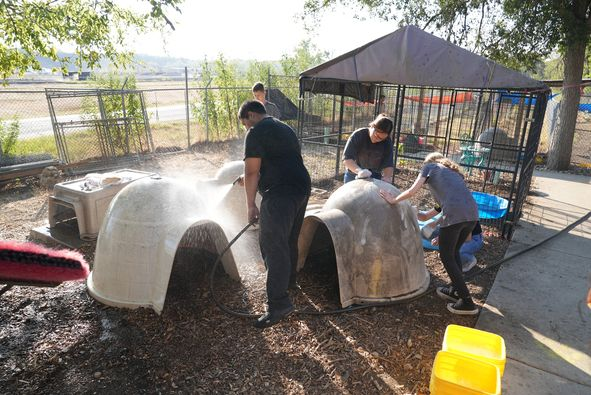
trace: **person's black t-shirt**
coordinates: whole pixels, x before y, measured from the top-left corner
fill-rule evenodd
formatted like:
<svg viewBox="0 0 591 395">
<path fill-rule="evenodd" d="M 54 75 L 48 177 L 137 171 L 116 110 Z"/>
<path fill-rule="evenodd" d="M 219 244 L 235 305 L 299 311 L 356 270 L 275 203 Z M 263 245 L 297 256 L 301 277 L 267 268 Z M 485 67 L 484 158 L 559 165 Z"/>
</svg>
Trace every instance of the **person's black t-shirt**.
<svg viewBox="0 0 591 395">
<path fill-rule="evenodd" d="M 263 195 L 268 194 L 286 194 L 309 195 L 311 186 L 310 176 L 303 163 L 300 146 L 296 134 L 292 128 L 280 121 L 271 117 L 263 119 L 248 131 L 245 140 L 244 158 L 261 158 L 260 178 L 258 185 L 259 192 Z"/>
<path fill-rule="evenodd" d="M 343 159 L 353 159 L 360 167 L 371 170 L 371 171 L 380 174 L 384 168 L 393 167 L 393 144 L 391 138 L 389 137 L 382 141 L 373 144 L 370 137 L 370 132 L 368 128 L 362 128 L 357 130 L 349 137 L 344 150 Z"/>
</svg>

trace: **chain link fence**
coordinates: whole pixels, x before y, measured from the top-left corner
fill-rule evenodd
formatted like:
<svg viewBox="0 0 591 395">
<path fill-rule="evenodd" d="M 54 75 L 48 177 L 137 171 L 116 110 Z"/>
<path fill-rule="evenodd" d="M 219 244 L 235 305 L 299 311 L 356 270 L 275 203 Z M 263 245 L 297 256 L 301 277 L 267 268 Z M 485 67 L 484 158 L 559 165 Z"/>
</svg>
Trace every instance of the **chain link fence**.
<svg viewBox="0 0 591 395">
<path fill-rule="evenodd" d="M 36 84 L 29 89 L 3 88 L 0 92 L 0 173 L 11 167 L 37 163 L 41 166 L 60 161 L 73 167 L 92 162 L 98 163 L 134 160 L 142 156 L 192 149 L 198 151 L 201 143 L 244 138 L 244 131 L 236 117 L 237 108 L 245 100 L 252 99 L 251 86 L 221 88 L 209 86 L 195 80 L 152 83 L 149 88 L 126 91 L 104 91 L 103 100 L 104 112 L 100 112 L 98 89 L 87 85 L 84 91 L 94 90 L 94 94 L 81 95 L 80 83 Z M 338 186 L 342 173 L 340 157 L 349 132 L 368 124 L 378 113 L 392 111 L 396 106 L 396 92 L 385 86 L 375 104 L 343 98 L 343 122 L 339 124 L 340 97 L 323 97 L 319 95 L 299 99 L 298 76 L 270 75 L 265 82 L 268 92 L 268 100 L 277 104 L 281 111 L 283 120 L 292 126 L 304 140 L 303 155 L 310 170 L 317 180 L 316 185 L 328 189 Z M 405 130 L 411 130 L 417 122 L 429 128 L 427 143 L 432 144 L 439 141 L 438 128 L 443 128 L 442 120 L 450 117 L 434 106 L 422 106 L 419 102 L 410 100 L 402 115 L 401 122 Z M 571 163 L 579 168 L 591 168 L 591 112 L 580 110 L 576 126 Z M 549 132 L 558 126 L 559 101 L 552 99 L 548 103 L 539 151 L 544 152 L 547 148 Z M 475 118 L 475 106 L 455 105 L 456 123 Z M 59 98 L 53 102 L 55 116 L 53 123 L 47 91 L 55 90 L 76 92 Z M 422 92 L 418 89 L 406 92 L 406 96 L 447 97 L 452 93 L 434 91 Z M 457 136 L 449 141 L 451 150 L 458 150 L 464 136 Z M 582 95 L 581 104 L 591 107 L 591 95 Z M 455 124 L 453 129 L 469 130 L 475 125 Z M 397 152 L 404 156 L 404 144 L 399 143 Z M 503 120 L 504 109 L 500 114 Z"/>
<path fill-rule="evenodd" d="M 577 124 L 576 124 L 571 157 L 571 164 L 581 168 L 586 169 L 587 173 L 591 174 L 591 111 L 580 111 L 577 120 Z M 591 105 L 591 95 L 584 98 L 588 104 Z"/>
<path fill-rule="evenodd" d="M 587 174 L 591 174 L 591 94 L 582 94 L 580 100 L 579 110 L 575 127 L 570 163 L 573 168 Z M 543 163 L 543 155 L 547 153 L 549 146 L 551 134 L 559 129 L 560 123 L 560 114 L 561 98 L 560 91 L 554 91 L 556 92 L 548 102 L 542 130 L 539 151 L 542 155 L 538 161 L 538 165 Z"/>
<path fill-rule="evenodd" d="M 0 166 L 16 165 L 27 162 L 57 159 L 58 155 L 46 98 L 44 90 L 0 90 Z M 69 109 L 75 113 L 75 109 Z"/>
<path fill-rule="evenodd" d="M 85 171 L 113 166 L 125 161 L 138 160 L 143 156 L 190 150 L 199 151 L 202 143 L 243 139 L 245 131 L 237 118 L 237 111 L 243 101 L 253 99 L 251 87 L 223 87 L 199 86 L 200 82 L 193 80 L 152 83 L 148 89 L 119 90 L 107 89 L 77 84 L 36 84 L 34 89 L 0 89 L 0 172 L 5 173 L 0 180 L 6 180 L 22 173 L 11 171 L 16 167 L 44 167 L 50 164 L 60 163 L 68 168 L 80 167 Z M 269 100 L 277 102 L 285 116 L 285 122 L 297 127 L 297 77 L 273 76 L 269 75 Z"/>
<path fill-rule="evenodd" d="M 334 189 L 342 184 L 345 168 L 342 162 L 343 151 L 348 138 L 356 129 L 367 126 L 379 113 L 384 113 L 394 121 L 394 130 L 391 136 L 394 148 L 394 184 L 401 189 L 407 188 L 414 182 L 426 156 L 437 150 L 460 165 L 469 188 L 485 199 L 503 202 L 505 209 L 489 208 L 503 214 L 486 219 L 486 224 L 508 236 L 511 232 L 511 224 L 519 218 L 523 198 L 529 187 L 535 151 L 538 144 L 540 125 L 542 117 L 540 113 L 545 105 L 545 97 L 538 110 L 536 97 L 525 93 L 497 91 L 484 89 L 470 90 L 404 86 L 380 85 L 375 90 L 375 96 L 369 101 L 365 102 L 342 96 L 306 92 L 301 103 L 300 127 L 304 159 L 312 175 L 314 184 L 325 189 Z M 420 195 L 415 203 L 423 209 L 433 205 L 428 195 Z"/>
</svg>

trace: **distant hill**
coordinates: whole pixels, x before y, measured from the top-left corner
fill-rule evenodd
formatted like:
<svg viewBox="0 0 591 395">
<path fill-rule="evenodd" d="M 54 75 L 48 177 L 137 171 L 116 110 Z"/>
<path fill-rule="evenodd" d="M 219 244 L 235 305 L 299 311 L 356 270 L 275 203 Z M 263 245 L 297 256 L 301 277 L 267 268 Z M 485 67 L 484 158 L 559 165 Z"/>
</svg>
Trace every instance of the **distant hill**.
<svg viewBox="0 0 591 395">
<path fill-rule="evenodd" d="M 202 61 L 193 59 L 150 55 L 135 54 L 133 64 L 129 66 L 135 68 L 136 72 L 159 73 L 165 72 L 166 73 L 176 71 L 183 70 L 185 66 L 194 68 Z M 59 68 L 60 64 L 45 57 L 36 57 L 40 63 L 42 68 L 46 69 Z M 103 60 L 95 71 L 107 71 L 111 66 L 108 61 Z M 67 56 L 75 59 L 77 55 L 70 53 L 58 52 L 58 56 L 63 57 Z M 77 71 L 75 66 L 72 64 L 69 68 L 70 71 Z M 81 70 L 87 71 L 88 67 L 84 64 Z"/>
<path fill-rule="evenodd" d="M 133 64 L 127 67 L 134 69 L 136 74 L 156 74 L 154 75 L 164 74 L 168 75 L 173 74 L 180 74 L 184 73 L 184 67 L 187 67 L 193 71 L 200 68 L 203 59 L 192 59 L 179 57 L 157 56 L 141 54 L 135 54 Z M 238 73 L 245 73 L 253 60 L 235 59 L 230 61 L 236 65 Z M 59 63 L 44 57 L 38 57 L 41 67 L 47 71 L 53 68 L 59 68 Z M 99 68 L 95 68 L 95 72 L 107 71 L 112 67 L 108 61 L 102 60 Z M 60 57 L 68 56 L 75 60 L 76 55 L 71 53 L 57 52 Z M 69 66 L 69 71 L 78 71 L 74 65 Z M 85 64 L 81 71 L 89 71 Z M 210 59 L 209 63 L 214 63 L 216 60 Z M 276 62 L 276 68 L 280 67 L 279 62 Z"/>
</svg>

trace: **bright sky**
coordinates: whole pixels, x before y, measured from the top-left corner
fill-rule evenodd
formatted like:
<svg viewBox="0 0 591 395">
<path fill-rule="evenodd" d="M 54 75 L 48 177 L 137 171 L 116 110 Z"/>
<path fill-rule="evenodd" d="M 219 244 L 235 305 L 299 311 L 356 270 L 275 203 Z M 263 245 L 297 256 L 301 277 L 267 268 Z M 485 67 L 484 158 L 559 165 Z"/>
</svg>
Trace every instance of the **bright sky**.
<svg viewBox="0 0 591 395">
<path fill-rule="evenodd" d="M 182 15 L 168 15 L 173 21 L 177 30 L 163 37 L 161 33 L 152 33 L 137 38 L 131 47 L 136 53 L 163 56 L 182 57 L 199 60 L 207 55 L 208 59 L 214 59 L 222 52 L 227 59 L 279 60 L 283 54 L 290 54 L 300 41 L 309 37 L 320 50 L 328 51 L 335 56 L 346 52 L 393 31 L 397 28 L 394 22 L 384 22 L 376 19 L 361 21 L 353 17 L 354 12 L 338 7 L 342 10 L 325 12 L 323 17 L 317 21 L 317 28 L 312 36 L 306 32 L 302 21 L 296 16 L 303 12 L 304 0 L 211 0 L 205 1 L 187 0 L 181 5 Z M 260 45 L 253 44 L 250 38 L 255 33 L 261 41 Z"/>
</svg>

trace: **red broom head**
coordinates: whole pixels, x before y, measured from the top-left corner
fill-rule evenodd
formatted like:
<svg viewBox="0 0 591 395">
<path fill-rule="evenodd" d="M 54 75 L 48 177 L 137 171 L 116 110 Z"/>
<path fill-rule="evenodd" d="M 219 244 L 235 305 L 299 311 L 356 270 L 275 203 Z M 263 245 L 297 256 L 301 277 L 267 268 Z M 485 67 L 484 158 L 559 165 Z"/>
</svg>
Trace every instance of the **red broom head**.
<svg viewBox="0 0 591 395">
<path fill-rule="evenodd" d="M 0 280 L 25 281 L 35 281 L 51 283 L 59 283 L 64 281 L 85 279 L 89 273 L 89 267 L 82 254 L 78 252 L 70 250 L 53 250 L 30 242 L 0 241 Z"/>
</svg>

